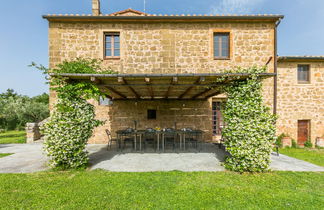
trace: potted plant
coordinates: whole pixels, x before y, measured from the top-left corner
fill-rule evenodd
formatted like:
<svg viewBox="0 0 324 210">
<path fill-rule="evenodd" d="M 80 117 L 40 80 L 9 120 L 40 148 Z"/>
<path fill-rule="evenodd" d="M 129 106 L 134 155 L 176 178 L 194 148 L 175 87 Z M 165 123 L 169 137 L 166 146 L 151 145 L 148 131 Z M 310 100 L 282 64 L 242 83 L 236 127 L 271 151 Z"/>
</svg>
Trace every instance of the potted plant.
<svg viewBox="0 0 324 210">
<path fill-rule="evenodd" d="M 287 147 L 291 147 L 292 145 L 292 138 L 287 134 L 284 133 L 280 135 L 281 137 L 281 144 L 283 148 Z"/>
<path fill-rule="evenodd" d="M 321 137 L 317 137 L 316 140 L 316 146 L 321 148 L 324 147 L 324 133 Z"/>
</svg>

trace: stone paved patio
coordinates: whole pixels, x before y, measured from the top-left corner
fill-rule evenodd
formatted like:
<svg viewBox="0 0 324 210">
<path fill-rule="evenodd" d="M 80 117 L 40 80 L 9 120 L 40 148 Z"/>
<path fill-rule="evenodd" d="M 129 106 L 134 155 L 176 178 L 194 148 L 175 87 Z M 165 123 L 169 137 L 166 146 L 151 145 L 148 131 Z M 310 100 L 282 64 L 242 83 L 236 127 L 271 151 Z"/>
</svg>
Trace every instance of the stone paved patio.
<svg viewBox="0 0 324 210">
<path fill-rule="evenodd" d="M 224 152 L 214 145 L 207 145 L 201 154 L 194 151 L 190 151 L 183 153 L 179 153 L 166 151 L 166 153 L 157 153 L 148 151 L 144 153 L 136 153 L 125 151 L 121 153 L 114 151 L 106 151 L 106 145 L 88 145 L 88 149 L 90 153 L 90 169 L 103 169 L 111 171 L 130 172 L 159 171 L 169 171 L 173 170 L 188 171 L 225 171 L 224 167 L 222 166 L 222 162 L 224 159 Z M 12 155 L 0 158 L 0 173 L 27 173 L 46 170 L 49 168 L 46 165 L 47 158 L 42 153 L 42 144 L 0 144 L 0 153 L 15 153 Z M 317 166 L 310 163 L 283 155 L 278 156 L 272 155 L 271 157 L 272 161 L 271 168 L 274 170 L 299 171 L 324 171 L 324 167 Z"/>
</svg>

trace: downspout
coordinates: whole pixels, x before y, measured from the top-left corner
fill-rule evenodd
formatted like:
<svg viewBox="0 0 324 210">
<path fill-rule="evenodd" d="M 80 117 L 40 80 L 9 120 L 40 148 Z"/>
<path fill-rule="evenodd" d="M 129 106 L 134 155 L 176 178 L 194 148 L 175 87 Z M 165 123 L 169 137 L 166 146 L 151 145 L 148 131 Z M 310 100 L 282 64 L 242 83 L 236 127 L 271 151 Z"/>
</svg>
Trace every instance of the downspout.
<svg viewBox="0 0 324 210">
<path fill-rule="evenodd" d="M 278 75 L 277 66 L 277 28 L 281 21 L 281 17 L 275 24 L 274 33 L 274 74 L 275 72 L 274 81 L 274 88 L 273 105 L 273 114 L 277 115 L 277 73 Z"/>
</svg>

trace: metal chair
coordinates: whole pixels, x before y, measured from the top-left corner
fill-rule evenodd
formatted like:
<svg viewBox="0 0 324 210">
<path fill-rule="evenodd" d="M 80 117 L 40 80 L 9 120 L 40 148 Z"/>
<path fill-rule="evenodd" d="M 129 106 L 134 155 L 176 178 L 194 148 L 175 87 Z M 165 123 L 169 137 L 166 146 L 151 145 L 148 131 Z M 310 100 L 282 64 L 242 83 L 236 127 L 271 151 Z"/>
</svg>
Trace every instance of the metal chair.
<svg viewBox="0 0 324 210">
<path fill-rule="evenodd" d="M 144 149 L 145 151 L 148 144 L 152 144 L 156 151 L 156 130 L 151 128 L 149 128 L 145 130 L 144 137 Z"/>
<path fill-rule="evenodd" d="M 132 128 L 127 128 L 123 133 L 123 150 L 126 147 L 127 143 L 131 143 L 132 144 L 132 148 L 134 149 L 135 141 L 134 134 L 135 130 Z"/>
<path fill-rule="evenodd" d="M 163 129 L 164 146 L 165 149 L 167 146 L 168 145 L 172 145 L 173 149 L 174 150 L 175 150 L 176 142 L 176 138 L 177 134 L 175 130 L 171 128 L 165 128 L 167 129 Z"/>
<path fill-rule="evenodd" d="M 117 146 L 117 142 L 119 144 L 119 142 L 117 138 L 112 138 L 112 137 L 111 133 L 109 129 L 106 129 L 105 131 L 107 135 L 108 139 L 107 150 L 110 149 L 111 149 L 112 142 L 115 142 Z M 120 148 L 120 145 L 118 145 L 119 146 Z"/>
<path fill-rule="evenodd" d="M 196 150 L 198 147 L 198 143 L 199 141 L 198 136 L 198 132 L 193 130 L 194 129 L 189 128 L 186 128 L 182 130 L 185 132 L 185 142 L 189 145 L 193 147 L 194 146 Z"/>
</svg>

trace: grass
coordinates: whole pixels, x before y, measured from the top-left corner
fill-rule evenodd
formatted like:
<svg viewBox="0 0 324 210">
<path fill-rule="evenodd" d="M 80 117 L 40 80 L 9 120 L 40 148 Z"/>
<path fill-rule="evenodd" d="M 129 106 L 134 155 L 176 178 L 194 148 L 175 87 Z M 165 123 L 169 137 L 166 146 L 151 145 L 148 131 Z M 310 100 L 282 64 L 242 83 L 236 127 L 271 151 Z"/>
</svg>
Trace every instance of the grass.
<svg viewBox="0 0 324 210">
<path fill-rule="evenodd" d="M 0 153 L 0 158 L 14 154 L 12 153 Z"/>
<path fill-rule="evenodd" d="M 0 133 L 0 144 L 4 144 L 19 143 L 26 143 L 26 132 L 24 131 L 6 131 L 8 132 Z"/>
<path fill-rule="evenodd" d="M 324 149 L 317 149 L 299 148 L 283 148 L 279 149 L 279 152 L 288 156 L 303 160 L 320 166 L 324 166 Z"/>
<path fill-rule="evenodd" d="M 29 174 L 0 174 L 0 204 L 1 208 L 22 209 L 139 209 L 267 209 L 321 209 L 324 205 L 324 173 L 317 172 L 277 172 L 261 174 L 240 174 L 229 172 L 194 172 L 190 173 L 178 172 L 124 173 L 116 173 L 99 170 L 90 171 L 45 172 Z"/>
</svg>

